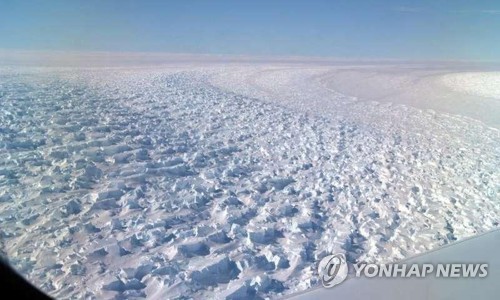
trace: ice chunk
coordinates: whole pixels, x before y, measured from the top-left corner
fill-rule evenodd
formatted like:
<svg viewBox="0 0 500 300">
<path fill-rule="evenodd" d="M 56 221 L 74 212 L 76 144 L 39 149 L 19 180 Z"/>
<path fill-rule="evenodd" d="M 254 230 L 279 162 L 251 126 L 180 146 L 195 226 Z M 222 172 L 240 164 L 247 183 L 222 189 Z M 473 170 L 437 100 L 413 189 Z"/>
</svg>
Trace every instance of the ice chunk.
<svg viewBox="0 0 500 300">
<path fill-rule="evenodd" d="M 214 286 L 221 283 L 227 283 L 232 280 L 236 278 L 240 272 L 235 263 L 235 262 L 226 257 L 213 261 L 212 264 L 200 270 L 196 270 L 191 273 L 190 278 L 195 282 L 204 286 Z"/>
</svg>

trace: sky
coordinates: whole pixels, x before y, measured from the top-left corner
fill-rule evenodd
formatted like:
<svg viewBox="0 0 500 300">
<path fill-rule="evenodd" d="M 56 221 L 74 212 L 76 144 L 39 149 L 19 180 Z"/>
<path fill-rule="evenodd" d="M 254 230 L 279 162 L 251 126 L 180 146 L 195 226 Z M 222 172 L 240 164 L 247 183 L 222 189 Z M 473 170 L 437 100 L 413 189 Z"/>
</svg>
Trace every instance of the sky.
<svg viewBox="0 0 500 300">
<path fill-rule="evenodd" d="M 91 0 L 81 1 L 68 1 L 0 0 L 0 50 L 34 50 L 189 53 L 271 56 L 319 56 L 343 58 L 443 59 L 476 60 L 491 60 L 500 61 L 500 1 L 471 0 L 395 1 L 321 0 L 298 1 L 291 0 L 243 1 L 173 0 L 155 1 L 112 0 L 104 1 Z"/>
</svg>

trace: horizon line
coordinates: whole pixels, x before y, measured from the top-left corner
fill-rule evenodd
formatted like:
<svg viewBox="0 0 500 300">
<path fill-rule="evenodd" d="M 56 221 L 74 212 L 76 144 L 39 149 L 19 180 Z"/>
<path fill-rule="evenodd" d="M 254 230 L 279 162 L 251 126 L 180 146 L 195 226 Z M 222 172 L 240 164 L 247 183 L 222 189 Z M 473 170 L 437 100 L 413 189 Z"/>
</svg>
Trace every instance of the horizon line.
<svg viewBox="0 0 500 300">
<path fill-rule="evenodd" d="M 408 58 L 386 57 L 358 57 L 338 56 L 316 55 L 289 55 L 271 54 L 215 53 L 189 52 L 174 52 L 146 51 L 88 50 L 65 50 L 43 49 L 40 50 L 24 49 L 0 48 L 0 64 L 2 64 L 4 59 L 9 58 L 14 60 L 51 58 L 53 60 L 65 61 L 71 58 L 75 59 L 92 57 L 99 59 L 109 59 L 113 61 L 129 57 L 144 58 L 142 59 L 153 58 L 186 58 L 201 59 L 199 58 L 210 59 L 206 62 L 215 62 L 219 59 L 251 61 L 265 60 L 278 61 L 283 60 L 291 62 L 330 62 L 386 62 L 429 63 L 433 62 L 448 63 L 500 63 L 500 60 L 486 59 L 444 58 Z"/>
</svg>

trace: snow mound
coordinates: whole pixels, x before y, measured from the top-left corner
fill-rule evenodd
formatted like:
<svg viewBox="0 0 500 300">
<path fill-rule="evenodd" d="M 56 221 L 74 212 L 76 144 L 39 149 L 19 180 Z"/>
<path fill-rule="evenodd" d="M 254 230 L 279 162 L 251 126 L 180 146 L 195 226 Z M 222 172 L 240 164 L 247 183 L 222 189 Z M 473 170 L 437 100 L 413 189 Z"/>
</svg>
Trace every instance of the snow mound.
<svg viewBox="0 0 500 300">
<path fill-rule="evenodd" d="M 441 77 L 441 79 L 443 84 L 453 89 L 465 93 L 485 97 L 489 97 L 497 99 L 500 99 L 500 72 L 465 72 L 463 73 L 448 74 Z"/>
</svg>

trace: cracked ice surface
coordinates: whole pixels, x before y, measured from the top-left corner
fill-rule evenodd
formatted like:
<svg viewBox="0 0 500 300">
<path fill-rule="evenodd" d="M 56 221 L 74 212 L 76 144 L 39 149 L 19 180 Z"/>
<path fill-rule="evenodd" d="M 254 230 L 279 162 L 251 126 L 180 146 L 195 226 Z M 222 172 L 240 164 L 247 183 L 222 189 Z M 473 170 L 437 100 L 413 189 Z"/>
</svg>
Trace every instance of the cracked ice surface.
<svg viewBox="0 0 500 300">
<path fill-rule="evenodd" d="M 498 227 L 500 208 L 498 200 L 499 137 L 498 131 L 467 119 L 401 106 L 357 102 L 347 97 L 305 89 L 296 73 L 282 73 L 268 82 L 269 89 L 286 87 L 290 94 L 269 92 L 265 95 L 241 90 L 236 76 L 229 80 L 233 91 L 212 85 L 214 76 L 223 71 L 214 69 L 184 71 L 171 69 L 97 69 L 93 70 L 31 69 L 21 72 L 3 70 L 0 74 L 0 232 L 10 263 L 33 283 L 57 298 L 170 297 L 277 297 L 317 285 L 316 262 L 331 252 L 345 252 L 350 261 L 391 262 Z M 334 102 L 322 103 L 323 97 L 334 97 Z M 296 85 L 284 82 L 296 77 Z M 322 107 L 331 107 L 328 113 L 321 113 Z M 241 67 L 235 74 L 252 69 Z"/>
</svg>

